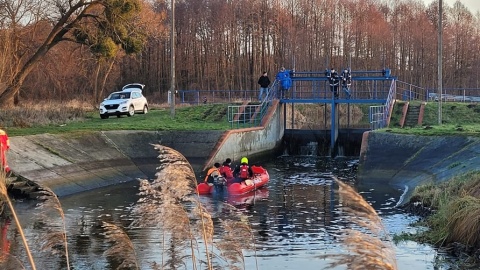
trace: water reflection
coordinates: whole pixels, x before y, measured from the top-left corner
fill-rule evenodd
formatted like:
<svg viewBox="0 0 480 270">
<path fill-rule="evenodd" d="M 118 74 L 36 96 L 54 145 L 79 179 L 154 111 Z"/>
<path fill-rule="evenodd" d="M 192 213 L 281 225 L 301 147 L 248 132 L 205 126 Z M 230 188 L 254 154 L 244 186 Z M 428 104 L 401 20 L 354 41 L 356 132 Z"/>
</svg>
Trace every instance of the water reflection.
<svg viewBox="0 0 480 270">
<path fill-rule="evenodd" d="M 357 160 L 346 158 L 335 159 L 310 157 L 291 157 L 285 156 L 270 160 L 262 164 L 269 172 L 271 181 L 268 186 L 253 193 L 235 197 L 224 196 L 216 197 L 203 196 L 201 200 L 212 214 L 215 221 L 221 219 L 227 210 L 224 202 L 233 205 L 249 216 L 250 222 L 255 233 L 256 251 L 246 252 L 246 269 L 257 269 L 270 270 L 300 268 L 305 270 L 310 269 L 322 269 L 330 263 L 329 254 L 340 254 L 346 252 L 339 238 L 342 230 L 349 226 L 349 221 L 337 210 L 338 198 L 331 175 L 335 175 L 353 186 Z M 101 222 L 105 221 L 127 227 L 135 217 L 130 211 L 138 199 L 138 182 L 132 182 L 112 187 L 100 189 L 60 199 L 65 212 L 72 266 L 77 270 L 88 269 L 113 269 L 113 263 L 104 257 L 103 252 L 109 247 L 102 235 Z M 360 191 L 379 213 L 387 230 L 392 234 L 413 230 L 409 225 L 416 217 L 407 215 L 394 207 L 402 191 L 384 187 L 361 187 Z M 155 228 L 147 229 L 137 229 L 127 231 L 135 246 L 141 269 L 151 269 L 150 261 L 161 262 L 162 232 Z M 435 266 L 436 252 L 429 247 L 412 242 L 406 242 L 395 245 L 398 269 L 443 269 Z M 22 222 L 27 228 L 27 237 L 33 238 L 34 234 L 32 214 L 34 208 L 24 203 L 19 203 Z M 42 266 L 38 269 L 62 269 L 58 261 L 41 256 L 38 249 L 34 256 Z M 22 247 L 17 244 L 11 248 L 11 253 L 22 258 Z M 9 232 L 13 235 L 13 230 L 9 227 Z M 344 266 L 333 269 L 345 269 Z"/>
</svg>

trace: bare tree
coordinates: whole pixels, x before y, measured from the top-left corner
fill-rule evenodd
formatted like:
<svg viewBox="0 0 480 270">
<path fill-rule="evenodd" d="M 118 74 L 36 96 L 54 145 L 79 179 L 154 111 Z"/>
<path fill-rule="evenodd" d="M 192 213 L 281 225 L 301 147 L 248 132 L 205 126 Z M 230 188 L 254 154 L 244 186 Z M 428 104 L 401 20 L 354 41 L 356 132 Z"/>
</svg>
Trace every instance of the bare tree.
<svg viewBox="0 0 480 270">
<path fill-rule="evenodd" d="M 94 1 L 79 0 L 75 1 L 55 1 L 53 2 L 45 1 L 45 7 L 38 16 L 51 20 L 53 26 L 49 29 L 49 33 L 43 41 L 36 49 L 34 53 L 23 63 L 21 68 L 8 83 L 6 90 L 0 96 L 0 106 L 11 106 L 14 102 L 14 97 L 18 92 L 25 79 L 40 59 L 46 55 L 48 51 L 56 45 L 63 41 L 69 41 L 76 42 L 87 45 L 95 52 L 104 56 L 111 56 L 120 44 L 126 52 L 132 52 L 139 51 L 142 45 L 139 38 L 141 35 L 134 26 L 132 18 L 140 11 L 140 3 L 136 0 L 128 0 L 118 1 L 108 0 Z M 42 21 L 34 21 L 34 25 Z"/>
</svg>

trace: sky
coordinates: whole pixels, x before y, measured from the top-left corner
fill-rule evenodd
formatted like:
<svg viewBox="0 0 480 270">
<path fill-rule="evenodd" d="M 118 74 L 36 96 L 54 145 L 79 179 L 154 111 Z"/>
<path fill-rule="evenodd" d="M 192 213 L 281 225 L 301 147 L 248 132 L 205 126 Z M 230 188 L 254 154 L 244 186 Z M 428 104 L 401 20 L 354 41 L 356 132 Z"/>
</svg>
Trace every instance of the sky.
<svg viewBox="0 0 480 270">
<path fill-rule="evenodd" d="M 480 11 L 480 0 L 460 0 L 460 2 L 464 5 L 475 15 L 476 11 Z M 453 5 L 457 0 L 443 0 L 443 4 L 452 7 Z M 434 1 L 432 0 L 423 0 L 426 4 L 427 5 Z"/>
</svg>

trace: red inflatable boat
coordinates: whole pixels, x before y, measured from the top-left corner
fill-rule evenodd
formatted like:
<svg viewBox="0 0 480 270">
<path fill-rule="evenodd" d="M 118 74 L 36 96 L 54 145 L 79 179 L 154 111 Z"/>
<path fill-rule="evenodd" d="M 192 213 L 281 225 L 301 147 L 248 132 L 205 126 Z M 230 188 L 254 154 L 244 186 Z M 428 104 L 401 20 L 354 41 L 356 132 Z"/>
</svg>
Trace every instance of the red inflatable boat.
<svg viewBox="0 0 480 270">
<path fill-rule="evenodd" d="M 258 201 L 260 201 L 269 197 L 269 192 L 268 187 L 264 187 L 245 194 L 238 195 L 228 196 L 227 202 L 232 205 L 236 206 L 249 205 L 253 205 Z"/>
<path fill-rule="evenodd" d="M 257 189 L 263 186 L 268 183 L 269 179 L 269 175 L 266 169 L 260 166 L 251 166 L 254 175 L 255 176 L 240 183 L 234 183 L 226 187 L 229 194 L 234 195 L 239 195 L 244 194 Z M 202 195 L 203 194 L 210 194 L 214 192 L 214 186 L 209 186 L 208 184 L 201 182 L 203 183 L 198 184 L 197 189 L 198 193 Z"/>
</svg>

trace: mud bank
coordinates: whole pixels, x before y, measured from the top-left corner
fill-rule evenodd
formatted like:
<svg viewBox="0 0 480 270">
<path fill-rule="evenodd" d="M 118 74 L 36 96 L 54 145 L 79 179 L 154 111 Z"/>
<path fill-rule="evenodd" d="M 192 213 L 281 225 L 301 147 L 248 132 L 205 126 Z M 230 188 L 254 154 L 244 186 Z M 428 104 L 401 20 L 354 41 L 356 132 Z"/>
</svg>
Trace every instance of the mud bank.
<svg viewBox="0 0 480 270">
<path fill-rule="evenodd" d="M 408 200 L 414 188 L 419 185 L 429 182 L 438 183 L 448 180 L 457 175 L 480 169 L 480 139 L 475 137 L 450 136 L 446 137 L 402 135 L 379 132 L 367 132 L 363 134 L 362 149 L 360 155 L 359 168 L 357 176 L 359 185 L 374 187 L 380 185 L 388 184 L 394 187 L 407 189 L 404 201 Z"/>
</svg>

